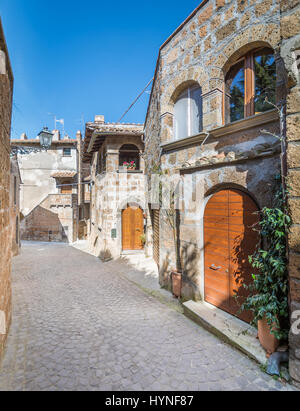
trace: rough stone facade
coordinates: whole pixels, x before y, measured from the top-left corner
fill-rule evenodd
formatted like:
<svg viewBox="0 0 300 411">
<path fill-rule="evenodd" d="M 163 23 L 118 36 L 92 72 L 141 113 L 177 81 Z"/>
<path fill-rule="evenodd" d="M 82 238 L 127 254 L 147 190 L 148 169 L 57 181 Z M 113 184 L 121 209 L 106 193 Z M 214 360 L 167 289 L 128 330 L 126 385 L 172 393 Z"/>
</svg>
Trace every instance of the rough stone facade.
<svg viewBox="0 0 300 411">
<path fill-rule="evenodd" d="M 20 197 L 21 221 L 21 237 L 23 240 L 44 241 L 67 241 L 71 243 L 77 240 L 78 220 L 78 211 L 77 207 L 78 203 L 77 195 L 78 189 L 78 171 L 79 167 L 78 154 L 78 145 L 81 144 L 81 135 L 79 132 L 76 140 L 68 138 L 61 139 L 58 131 L 54 131 L 54 136 L 51 148 L 46 152 L 36 152 L 29 154 L 19 154 L 18 159 L 22 181 Z M 12 146 L 16 145 L 24 147 L 39 148 L 39 139 L 29 140 L 24 133 L 19 140 L 12 140 Z"/>
<path fill-rule="evenodd" d="M 10 212 L 11 210 L 10 216 L 12 236 L 12 255 L 16 256 L 19 254 L 21 246 L 20 233 L 20 187 L 22 182 L 18 163 L 17 158 L 11 159 L 10 176 Z"/>
<path fill-rule="evenodd" d="M 202 203 L 210 191 L 221 184 L 235 184 L 246 189 L 254 196 L 261 207 L 270 204 L 272 190 L 269 186 L 276 171 L 280 168 L 278 140 L 263 131 L 279 134 L 279 122 L 275 112 L 264 113 L 251 119 L 241 120 L 237 126 L 223 125 L 223 91 L 225 74 L 230 64 L 251 49 L 260 45 L 276 48 L 280 41 L 280 14 L 279 7 L 266 2 L 260 3 L 245 1 L 218 2 L 210 1 L 203 3 L 161 48 L 145 128 L 145 149 L 147 174 L 151 175 L 152 170 L 158 165 L 172 174 L 180 174 L 185 178 L 192 174 L 198 182 L 198 193 L 202 193 Z M 196 138 L 174 142 L 173 129 L 173 120 L 174 104 L 181 91 L 193 84 L 201 85 L 203 98 L 203 132 Z M 192 212 L 181 212 L 181 244 L 191 244 L 191 237 L 195 246 L 194 254 L 199 255 L 201 248 L 201 220 L 203 219 L 202 204 L 198 203 L 197 209 Z M 161 234 L 161 267 L 174 266 L 174 248 L 171 244 L 169 232 L 162 229 Z M 185 298 L 201 298 L 201 287 L 194 284 L 184 294 Z M 161 283 L 165 285 L 166 278 L 161 278 Z M 197 269 L 201 272 L 201 260 Z M 195 204 L 189 207 L 192 211 Z"/>
<path fill-rule="evenodd" d="M 203 216 L 206 202 L 213 193 L 222 187 L 230 187 L 247 191 L 260 208 L 272 204 L 274 176 L 281 169 L 280 158 L 281 147 L 277 138 L 272 135 L 279 135 L 279 119 L 275 109 L 231 124 L 225 125 L 223 97 L 225 76 L 232 64 L 248 52 L 259 47 L 273 48 L 275 57 L 277 76 L 277 102 L 287 98 L 288 182 L 291 187 L 290 206 L 293 222 L 290 238 L 290 260 L 291 312 L 300 311 L 299 277 L 300 197 L 298 172 L 299 164 L 300 119 L 298 114 L 300 105 L 299 80 L 299 39 L 300 25 L 298 0 L 284 1 L 273 0 L 258 2 L 251 0 L 209 0 L 203 2 L 160 48 L 153 87 L 145 125 L 145 158 L 148 177 L 159 167 L 170 175 L 177 174 L 186 182 L 187 192 L 179 214 L 181 259 L 184 267 L 182 293 L 183 299 L 203 300 L 204 296 L 204 263 Z M 175 141 L 173 119 L 175 102 L 183 90 L 192 85 L 199 85 L 202 91 L 203 132 L 196 136 Z M 160 237 L 160 284 L 167 288 L 171 287 L 170 272 L 175 266 L 175 248 L 170 229 L 161 210 Z M 291 374 L 295 381 L 300 381 L 300 335 L 291 334 Z M 148 233 L 149 253 L 152 247 L 151 229 Z M 150 176 L 148 182 L 151 189 Z"/>
<path fill-rule="evenodd" d="M 145 184 L 143 152 L 144 146 L 142 140 L 143 126 L 134 124 L 114 124 L 104 123 L 104 116 L 97 116 L 94 123 L 87 123 L 84 159 L 91 163 L 91 177 L 92 187 L 90 195 L 90 230 L 89 241 L 90 249 L 95 255 L 100 257 L 104 260 L 118 258 L 122 252 L 122 211 L 130 204 L 138 206 L 145 212 Z M 119 163 L 120 148 L 125 145 L 134 145 L 139 151 L 139 159 L 140 165 L 139 170 L 127 171 L 122 168 Z"/>
<path fill-rule="evenodd" d="M 9 57 L 4 36 L 2 25 L 0 19 L 0 246 L 0 339 L 0 360 L 2 355 L 11 319 L 11 241 L 12 235 L 10 221 L 10 206 L 9 202 L 10 180 L 10 142 L 11 120 L 12 108 L 13 86 L 13 76 L 10 64 Z"/>
<path fill-rule="evenodd" d="M 300 0 L 286 0 L 280 2 L 281 16 L 281 55 L 284 61 L 287 72 L 287 111 L 286 124 L 287 146 L 287 183 L 290 188 L 289 205 L 293 224 L 291 230 L 289 238 L 289 263 L 290 285 L 290 297 L 292 325 L 295 326 L 297 319 L 299 324 L 300 310 L 300 232 L 299 228 L 300 222 L 300 188 L 299 184 L 300 178 L 300 117 L 299 113 L 300 109 Z M 290 372 L 292 377 L 300 388 L 300 330 L 297 334 L 293 326 L 291 329 L 290 338 Z"/>
</svg>

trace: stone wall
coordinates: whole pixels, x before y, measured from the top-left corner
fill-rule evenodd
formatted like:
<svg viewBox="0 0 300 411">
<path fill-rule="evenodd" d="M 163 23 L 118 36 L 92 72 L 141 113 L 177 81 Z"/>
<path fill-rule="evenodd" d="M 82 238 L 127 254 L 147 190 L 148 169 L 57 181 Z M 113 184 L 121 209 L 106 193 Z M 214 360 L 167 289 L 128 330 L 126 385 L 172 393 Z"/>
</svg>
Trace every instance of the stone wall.
<svg viewBox="0 0 300 411">
<path fill-rule="evenodd" d="M 50 194 L 37 206 L 30 213 L 21 223 L 21 236 L 23 240 L 52 242 L 67 242 L 72 243 L 76 241 L 77 237 L 77 196 L 69 194 Z"/>
<path fill-rule="evenodd" d="M 12 255 L 15 256 L 19 255 L 21 245 L 20 234 L 20 189 L 21 181 L 18 163 L 17 158 L 11 159 L 10 176 L 10 215 L 12 238 Z"/>
<path fill-rule="evenodd" d="M 281 35 L 282 39 L 281 52 L 287 71 L 287 86 L 288 90 L 287 103 L 286 133 L 287 135 L 287 183 L 290 188 L 289 205 L 293 223 L 289 238 L 289 264 L 290 286 L 291 321 L 293 326 L 300 317 L 300 208 L 300 117 L 299 113 L 300 109 L 300 0 L 286 0 L 281 2 Z M 296 384 L 300 387 L 300 330 L 298 325 L 298 332 L 292 327 L 290 335 L 290 373 Z"/>
<path fill-rule="evenodd" d="M 156 73 L 145 125 L 145 148 L 146 168 L 148 175 L 159 166 L 170 174 L 185 174 L 185 168 L 192 168 L 195 180 L 201 173 L 202 183 L 202 196 L 199 207 L 205 202 L 205 194 L 210 186 L 225 183 L 237 184 L 249 190 L 254 197 L 261 197 L 260 205 L 270 204 L 271 187 L 274 171 L 279 169 L 280 162 L 277 154 L 280 150 L 277 139 L 267 133 L 279 134 L 278 118 L 274 113 L 268 118 L 266 114 L 257 117 L 257 122 L 245 124 L 246 120 L 241 121 L 240 129 L 233 130 L 224 125 L 223 99 L 224 79 L 230 64 L 251 49 L 266 46 L 273 48 L 278 58 L 277 46 L 280 42 L 280 11 L 278 2 L 272 1 L 258 3 L 251 0 L 235 0 L 229 1 L 209 0 L 201 5 L 191 16 L 161 47 L 157 64 Z M 203 133 L 189 143 L 182 145 L 174 145 L 173 122 L 174 103 L 181 92 L 190 85 L 198 85 L 202 88 L 203 122 Z M 161 230 L 161 275 L 161 285 L 169 286 L 166 268 L 174 266 L 174 249 L 168 228 L 164 226 Z M 201 220 L 199 213 L 189 214 L 189 223 L 194 231 Z M 186 298 L 200 298 L 200 290 L 192 286 L 193 290 L 186 290 Z M 196 234 L 192 234 L 189 229 L 184 229 L 181 234 L 187 232 L 186 238 L 194 238 Z M 181 222 L 188 218 L 181 211 Z M 262 171 L 258 176 L 255 170 L 256 166 Z M 280 68 L 280 59 L 277 58 L 278 73 Z M 198 266 L 198 276 L 201 271 L 201 261 Z M 282 90 L 278 87 L 278 97 Z M 264 153 L 272 156 L 267 159 Z M 272 165 L 273 172 L 267 169 Z M 244 165 L 235 165 L 236 161 Z"/>
<path fill-rule="evenodd" d="M 9 201 L 10 179 L 10 137 L 12 106 L 13 84 L 13 78 L 11 70 L 2 27 L 0 19 L 0 316 L 0 359 L 3 351 L 11 319 L 11 237 L 10 214 Z"/>
<path fill-rule="evenodd" d="M 78 202 L 77 200 L 78 190 L 77 182 L 79 178 L 77 174 L 79 165 L 78 152 L 77 148 L 81 143 L 81 135 L 78 135 L 77 141 L 69 138 L 60 139 L 59 132 L 55 131 L 51 148 L 46 152 L 44 151 L 18 155 L 18 161 L 22 183 L 20 193 L 21 231 L 21 239 L 25 240 L 40 241 L 68 241 L 71 243 L 77 240 L 78 212 L 77 208 Z M 68 212 L 67 223 L 63 225 L 64 216 L 58 218 L 59 214 L 64 214 L 65 205 L 56 202 L 66 197 L 58 195 L 62 192 L 62 185 L 67 185 L 72 184 L 72 194 L 76 197 L 76 201 L 73 205 L 72 210 Z M 20 145 L 25 148 L 40 148 L 39 140 L 28 140 L 26 135 L 23 134 L 21 140 L 12 140 L 11 145 L 15 144 Z M 58 210 L 49 209 L 48 202 L 51 195 Z M 71 155 L 64 155 L 64 148 L 71 148 Z M 72 195 L 66 194 L 69 199 L 73 199 Z M 41 225 L 38 224 L 39 220 L 38 216 L 41 216 Z M 63 229 L 68 226 L 68 230 Z M 70 217 L 74 215 L 74 219 Z"/>
<path fill-rule="evenodd" d="M 119 258 L 122 251 L 122 210 L 126 208 L 128 203 L 133 203 L 139 205 L 145 212 L 145 186 L 144 163 L 143 157 L 140 155 L 140 171 L 124 172 L 119 169 L 119 151 L 121 146 L 125 144 L 133 144 L 137 146 L 142 154 L 143 150 L 143 145 L 140 137 L 131 136 L 133 137 L 110 137 L 105 140 L 99 152 L 95 153 L 93 158 L 91 178 L 94 183 L 91 195 L 91 231 L 89 237 L 90 250 L 97 256 L 105 260 L 112 258 Z M 116 230 L 116 236 L 112 236 L 112 230 Z"/>
<path fill-rule="evenodd" d="M 258 2 L 251 0 L 209 0 L 202 3 L 160 48 L 153 87 L 145 125 L 146 169 L 150 172 L 158 167 L 170 174 L 179 174 L 187 183 L 188 200 L 180 210 L 180 233 L 181 253 L 185 267 L 183 289 L 183 298 L 203 299 L 203 213 L 207 199 L 219 187 L 235 187 L 247 190 L 260 207 L 271 204 L 273 193 L 272 187 L 274 175 L 280 170 L 280 147 L 276 138 L 271 136 L 279 133 L 279 118 L 267 119 L 265 114 L 246 125 L 243 119 L 240 123 L 240 130 L 224 125 L 224 112 L 223 95 L 225 75 L 231 64 L 247 52 L 260 46 L 273 48 L 277 67 L 277 101 L 284 101 L 287 95 L 287 117 L 286 126 L 288 146 L 287 151 L 288 183 L 291 188 L 289 202 L 293 223 L 289 239 L 290 253 L 290 294 L 292 323 L 296 324 L 300 314 L 300 242 L 300 213 L 299 165 L 300 123 L 299 113 L 300 101 L 300 0 L 271 0 Z M 190 85 L 198 85 L 202 88 L 203 108 L 203 133 L 184 143 L 174 143 L 173 122 L 174 103 L 181 92 Z M 163 212 L 161 212 L 161 241 L 160 281 L 163 286 L 170 287 L 169 270 L 175 265 L 174 246 L 170 238 L 170 231 L 163 220 Z M 300 333 L 291 332 L 290 339 L 291 358 L 290 365 L 291 375 L 296 383 L 300 383 Z"/>
</svg>

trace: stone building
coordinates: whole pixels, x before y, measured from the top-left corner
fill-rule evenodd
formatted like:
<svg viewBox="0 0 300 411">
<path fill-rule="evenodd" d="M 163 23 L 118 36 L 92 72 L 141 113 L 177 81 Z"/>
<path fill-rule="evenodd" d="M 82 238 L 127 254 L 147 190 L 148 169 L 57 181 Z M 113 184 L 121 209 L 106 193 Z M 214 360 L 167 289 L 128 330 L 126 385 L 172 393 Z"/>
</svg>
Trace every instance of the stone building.
<svg viewBox="0 0 300 411">
<path fill-rule="evenodd" d="M 11 320 L 11 237 L 9 193 L 10 187 L 10 143 L 11 121 L 12 108 L 13 86 L 13 75 L 8 53 L 1 21 L 0 18 L 0 359 L 3 352 L 5 342 Z"/>
<path fill-rule="evenodd" d="M 59 131 L 54 131 L 54 136 L 51 148 L 46 152 L 33 152 L 29 154 L 19 154 L 18 159 L 22 181 L 20 197 L 20 206 L 22 215 L 21 230 L 21 238 L 25 240 L 42 241 L 60 241 L 72 243 L 77 240 L 78 222 L 78 185 L 78 170 L 81 163 L 78 156 L 78 148 L 81 144 L 81 136 L 79 132 L 76 140 L 68 137 L 61 139 Z M 38 148 L 40 144 L 39 139 L 28 139 L 24 133 L 19 140 L 12 140 L 10 144 L 25 148 Z"/>
<path fill-rule="evenodd" d="M 234 294 L 244 294 L 240 284 L 240 276 L 249 277 L 251 271 L 247 256 L 253 253 L 257 239 L 251 227 L 258 221 L 252 213 L 266 206 L 271 206 L 274 193 L 274 177 L 282 168 L 281 160 L 280 127 L 278 111 L 274 106 L 287 100 L 288 182 L 291 187 L 290 206 L 294 225 L 290 237 L 290 257 L 291 313 L 295 321 L 299 318 L 295 312 L 300 309 L 299 254 L 300 193 L 299 188 L 299 119 L 300 95 L 299 91 L 300 1 L 207 0 L 202 2 L 160 48 L 145 125 L 145 160 L 149 186 L 149 203 L 152 195 L 154 176 L 158 172 L 180 179 L 184 192 L 178 195 L 185 199 L 178 202 L 179 210 L 176 214 L 176 240 L 164 209 L 150 209 L 151 221 L 147 236 L 147 250 L 152 252 L 160 267 L 160 285 L 171 289 L 171 272 L 178 267 L 176 245 L 180 250 L 179 257 L 182 270 L 182 299 L 204 301 L 248 322 L 247 315 L 239 313 Z M 295 382 L 300 384 L 300 334 L 290 333 L 290 372 Z"/>
<path fill-rule="evenodd" d="M 135 124 L 125 124 L 105 123 L 104 116 L 96 116 L 94 123 L 87 123 L 85 136 L 83 161 L 91 165 L 90 222 L 89 244 L 91 252 L 105 260 L 118 257 L 123 253 L 142 253 L 144 248 L 145 201 L 144 160 L 142 155 L 144 147 L 143 140 L 143 125 Z"/>
<path fill-rule="evenodd" d="M 12 157 L 10 167 L 10 209 L 11 213 L 10 215 L 12 235 L 12 255 L 15 256 L 19 255 L 21 245 L 20 234 L 20 188 L 22 183 L 19 166 L 17 159 Z"/>
</svg>

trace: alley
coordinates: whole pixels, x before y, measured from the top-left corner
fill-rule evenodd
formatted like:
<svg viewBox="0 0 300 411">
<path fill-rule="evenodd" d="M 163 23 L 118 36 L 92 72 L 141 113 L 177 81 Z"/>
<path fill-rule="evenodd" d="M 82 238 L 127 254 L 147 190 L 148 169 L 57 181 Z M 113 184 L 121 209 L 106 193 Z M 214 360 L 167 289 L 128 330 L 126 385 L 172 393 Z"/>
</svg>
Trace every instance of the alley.
<svg viewBox="0 0 300 411">
<path fill-rule="evenodd" d="M 195 324 L 178 312 L 145 293 L 122 276 L 119 263 L 111 262 L 103 265 L 100 260 L 66 245 L 38 243 L 25 243 L 22 248 L 21 255 L 14 259 L 13 276 L 13 321 L 0 374 L 0 390 L 286 390 L 291 388 L 265 375 L 257 364 Z"/>
</svg>

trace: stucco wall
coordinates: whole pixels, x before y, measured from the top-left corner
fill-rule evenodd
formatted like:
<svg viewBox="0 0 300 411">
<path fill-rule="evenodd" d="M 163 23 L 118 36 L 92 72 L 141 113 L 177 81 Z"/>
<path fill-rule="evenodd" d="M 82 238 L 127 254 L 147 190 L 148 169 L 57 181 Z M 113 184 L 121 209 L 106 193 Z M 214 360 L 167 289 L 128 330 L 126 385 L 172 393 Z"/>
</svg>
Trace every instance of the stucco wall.
<svg viewBox="0 0 300 411">
<path fill-rule="evenodd" d="M 57 171 L 77 171 L 77 153 L 76 146 L 72 148 L 72 155 L 69 157 L 63 157 L 63 146 L 58 147 L 54 147 L 47 152 L 35 153 L 19 156 L 19 165 L 23 184 L 21 188 L 21 211 L 25 217 L 49 194 L 54 194 L 59 193 L 59 189 L 56 186 L 56 180 L 51 175 Z M 74 190 L 75 193 L 76 188 Z"/>
</svg>

